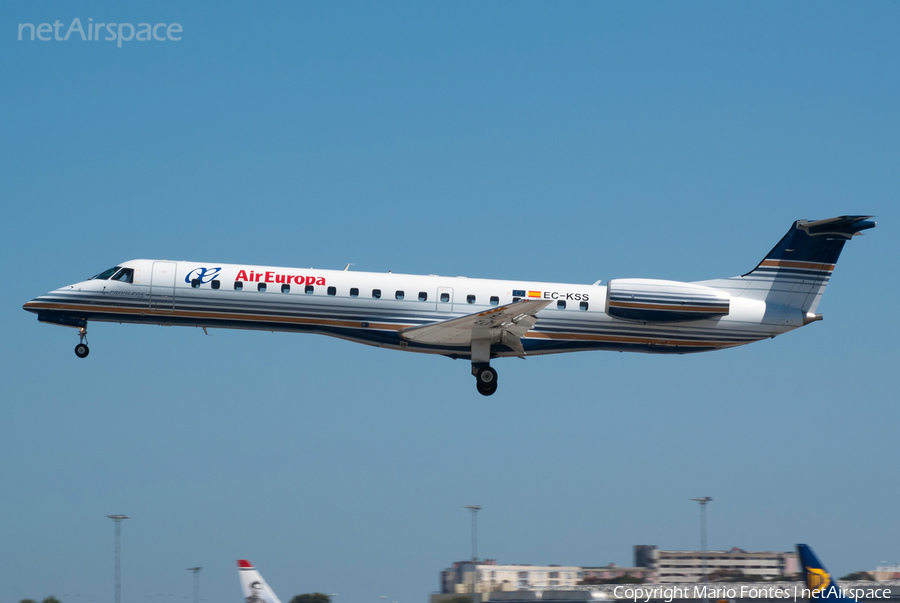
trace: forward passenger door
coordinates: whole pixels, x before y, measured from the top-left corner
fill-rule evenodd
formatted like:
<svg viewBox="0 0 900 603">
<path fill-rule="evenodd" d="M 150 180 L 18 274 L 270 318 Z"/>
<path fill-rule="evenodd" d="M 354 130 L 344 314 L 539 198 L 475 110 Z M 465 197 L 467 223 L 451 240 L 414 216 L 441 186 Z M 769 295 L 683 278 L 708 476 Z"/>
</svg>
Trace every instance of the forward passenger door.
<svg viewBox="0 0 900 603">
<path fill-rule="evenodd" d="M 170 262 L 157 261 L 153 263 L 151 281 L 149 308 L 153 310 L 167 312 L 172 312 L 174 308 L 175 285 L 176 271 L 176 263 Z"/>
</svg>

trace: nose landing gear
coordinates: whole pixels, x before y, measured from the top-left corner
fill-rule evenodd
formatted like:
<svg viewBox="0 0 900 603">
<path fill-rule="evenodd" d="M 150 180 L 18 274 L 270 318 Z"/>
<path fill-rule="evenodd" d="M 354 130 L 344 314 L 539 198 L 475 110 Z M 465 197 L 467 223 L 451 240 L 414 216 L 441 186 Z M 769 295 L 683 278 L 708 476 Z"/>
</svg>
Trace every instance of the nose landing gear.
<svg viewBox="0 0 900 603">
<path fill-rule="evenodd" d="M 87 344 L 87 327 L 85 326 L 79 328 L 79 334 L 80 342 L 75 348 L 75 354 L 80 358 L 84 358 L 88 356 L 89 352 L 89 348 Z"/>
</svg>

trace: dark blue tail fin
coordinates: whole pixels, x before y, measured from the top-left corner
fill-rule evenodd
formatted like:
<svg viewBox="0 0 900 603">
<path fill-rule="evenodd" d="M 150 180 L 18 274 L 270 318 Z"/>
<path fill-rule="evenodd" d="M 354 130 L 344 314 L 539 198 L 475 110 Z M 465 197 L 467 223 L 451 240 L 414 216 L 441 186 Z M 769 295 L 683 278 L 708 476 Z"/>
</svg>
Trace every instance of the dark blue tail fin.
<svg viewBox="0 0 900 603">
<path fill-rule="evenodd" d="M 844 596 L 842 590 L 816 556 L 808 545 L 802 544 L 797 544 L 798 557 L 804 576 L 806 587 L 809 592 L 803 598 L 823 599 L 855 602 L 855 600 Z"/>
<path fill-rule="evenodd" d="M 846 241 L 863 230 L 875 227 L 876 223 L 868 220 L 873 216 L 841 216 L 833 218 L 812 221 L 806 220 L 797 220 L 788 232 L 755 269 L 740 278 L 750 280 L 751 289 L 759 291 L 767 303 L 775 303 L 814 313 Z"/>
</svg>

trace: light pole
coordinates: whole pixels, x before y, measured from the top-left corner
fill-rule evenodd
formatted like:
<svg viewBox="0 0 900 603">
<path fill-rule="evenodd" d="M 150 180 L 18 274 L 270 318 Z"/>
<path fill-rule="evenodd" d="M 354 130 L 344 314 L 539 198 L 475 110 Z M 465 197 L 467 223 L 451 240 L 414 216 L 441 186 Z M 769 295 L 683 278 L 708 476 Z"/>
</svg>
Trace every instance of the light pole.
<svg viewBox="0 0 900 603">
<path fill-rule="evenodd" d="M 120 603 L 121 595 L 121 579 L 120 556 L 120 544 L 121 522 L 129 518 L 128 516 L 120 514 L 115 515 L 108 515 L 105 517 L 112 519 L 115 525 L 115 547 L 114 551 L 115 561 L 115 603 Z"/>
<path fill-rule="evenodd" d="M 472 526 L 472 564 L 473 568 L 472 585 L 472 603 L 478 603 L 479 601 L 477 590 L 477 544 L 477 512 L 483 508 L 479 505 L 466 505 L 464 508 L 471 510 Z"/>
<path fill-rule="evenodd" d="M 701 511 L 701 540 L 702 562 L 702 575 L 704 587 L 704 601 L 708 603 L 708 596 L 706 595 L 708 582 L 706 544 L 706 505 L 713 500 L 711 497 L 692 498 L 691 500 L 699 503 Z"/>
<path fill-rule="evenodd" d="M 187 568 L 187 571 L 193 572 L 194 576 L 193 580 L 194 596 L 194 603 L 199 603 L 199 574 L 203 567 L 199 567 Z"/>
</svg>

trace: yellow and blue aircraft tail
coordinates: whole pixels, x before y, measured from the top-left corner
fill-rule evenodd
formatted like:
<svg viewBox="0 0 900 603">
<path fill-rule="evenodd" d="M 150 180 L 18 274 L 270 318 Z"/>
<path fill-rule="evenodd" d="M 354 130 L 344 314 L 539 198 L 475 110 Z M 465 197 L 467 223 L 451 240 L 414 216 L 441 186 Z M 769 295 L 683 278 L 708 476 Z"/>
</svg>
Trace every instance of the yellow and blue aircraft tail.
<svg viewBox="0 0 900 603">
<path fill-rule="evenodd" d="M 754 269 L 740 278 L 749 284 L 749 288 L 768 303 L 775 303 L 800 309 L 803 313 L 814 312 L 817 307 L 846 241 L 865 230 L 875 227 L 876 223 L 869 220 L 872 216 L 846 215 L 822 220 L 797 220 L 779 242 Z"/>
<path fill-rule="evenodd" d="M 844 596 L 843 591 L 807 544 L 797 544 L 796 547 L 803 574 L 806 587 L 810 593 L 809 598 L 833 600 L 838 601 L 846 601 L 855 603 L 855 600 Z"/>
</svg>

